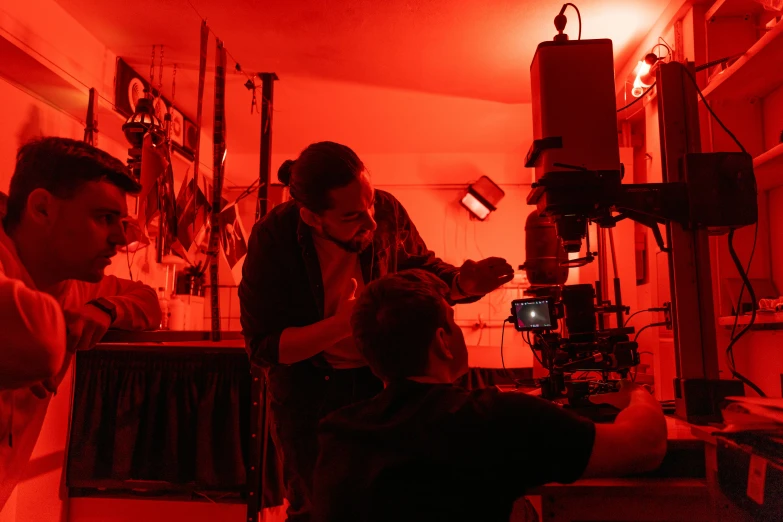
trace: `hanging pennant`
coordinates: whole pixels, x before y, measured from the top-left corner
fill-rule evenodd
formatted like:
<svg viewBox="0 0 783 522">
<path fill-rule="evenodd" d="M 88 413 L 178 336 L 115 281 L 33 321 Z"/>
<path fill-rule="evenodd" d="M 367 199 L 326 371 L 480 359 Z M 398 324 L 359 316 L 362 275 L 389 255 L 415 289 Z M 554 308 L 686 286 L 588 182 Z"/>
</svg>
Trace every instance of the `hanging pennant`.
<svg viewBox="0 0 783 522">
<path fill-rule="evenodd" d="M 162 148 L 167 161 L 167 165 L 157 180 L 158 188 L 158 202 L 160 218 L 159 220 L 160 230 L 158 245 L 158 251 L 157 262 L 162 262 L 162 257 L 169 254 L 171 250 L 171 246 L 177 237 L 177 219 L 176 206 L 174 194 L 174 182 L 173 169 L 170 156 L 170 150 L 167 146 Z"/>
<path fill-rule="evenodd" d="M 157 216 L 159 210 L 158 199 L 158 180 L 170 165 L 164 153 L 164 148 L 154 145 L 152 135 L 148 132 L 143 139 L 142 145 L 140 182 L 143 187 L 139 195 L 139 204 L 138 219 L 141 226 L 149 226 L 153 218 Z"/>
<path fill-rule="evenodd" d="M 248 250 L 245 231 L 242 225 L 237 204 L 231 204 L 222 210 L 219 216 L 220 236 L 220 242 L 224 256 L 232 272 L 234 283 L 238 285 L 241 280 L 243 263 Z"/>
<path fill-rule="evenodd" d="M 186 175 L 178 195 L 176 203 L 178 220 L 177 225 L 177 238 L 186 251 L 190 250 L 197 236 L 203 229 L 206 223 L 207 219 L 206 213 L 209 211 L 210 207 L 206 196 L 193 178 L 190 178 Z"/>
</svg>

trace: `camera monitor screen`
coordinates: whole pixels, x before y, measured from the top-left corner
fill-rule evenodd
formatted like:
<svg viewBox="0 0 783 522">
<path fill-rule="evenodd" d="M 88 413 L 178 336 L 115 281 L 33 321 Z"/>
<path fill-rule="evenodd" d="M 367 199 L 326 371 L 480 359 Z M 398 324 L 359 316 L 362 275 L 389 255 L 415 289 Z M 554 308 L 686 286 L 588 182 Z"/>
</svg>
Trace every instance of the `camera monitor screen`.
<svg viewBox="0 0 783 522">
<path fill-rule="evenodd" d="M 513 311 L 513 315 L 515 319 L 515 326 L 518 331 L 543 330 L 550 330 L 555 329 L 551 316 L 550 300 L 546 299 L 527 299 L 525 300 L 516 300 L 512 302 Z"/>
</svg>

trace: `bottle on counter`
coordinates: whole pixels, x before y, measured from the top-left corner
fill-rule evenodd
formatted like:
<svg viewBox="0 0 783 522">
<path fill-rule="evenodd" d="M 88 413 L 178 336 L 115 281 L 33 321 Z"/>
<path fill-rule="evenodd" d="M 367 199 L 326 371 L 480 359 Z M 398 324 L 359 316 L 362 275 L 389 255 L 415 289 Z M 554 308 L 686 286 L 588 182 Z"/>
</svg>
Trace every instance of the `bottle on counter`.
<svg viewBox="0 0 783 522">
<path fill-rule="evenodd" d="M 168 301 L 169 317 L 168 329 L 175 331 L 182 331 L 186 329 L 185 318 L 185 312 L 186 304 L 174 293 Z"/>
<path fill-rule="evenodd" d="M 169 300 L 163 287 L 158 287 L 158 298 L 159 304 L 161 311 L 161 319 L 160 330 L 167 330 L 169 327 L 170 310 L 169 307 Z"/>
</svg>

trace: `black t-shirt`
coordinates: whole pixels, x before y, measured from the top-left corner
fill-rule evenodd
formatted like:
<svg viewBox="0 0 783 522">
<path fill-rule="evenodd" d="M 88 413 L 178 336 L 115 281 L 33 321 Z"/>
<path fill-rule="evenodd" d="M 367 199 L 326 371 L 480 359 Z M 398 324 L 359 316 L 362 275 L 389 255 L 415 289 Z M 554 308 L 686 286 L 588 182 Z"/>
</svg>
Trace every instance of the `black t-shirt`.
<svg viewBox="0 0 783 522">
<path fill-rule="evenodd" d="M 550 482 L 570 483 L 579 478 L 585 470 L 593 447 L 595 429 L 592 423 L 541 399 L 520 393 L 503 393 L 493 388 L 471 391 L 447 384 L 424 384 L 411 381 L 393 382 L 375 398 L 336 411 L 322 420 L 319 430 L 320 455 L 314 477 L 314 515 L 317 522 L 412 521 L 508 521 L 514 501 L 531 488 Z"/>
</svg>

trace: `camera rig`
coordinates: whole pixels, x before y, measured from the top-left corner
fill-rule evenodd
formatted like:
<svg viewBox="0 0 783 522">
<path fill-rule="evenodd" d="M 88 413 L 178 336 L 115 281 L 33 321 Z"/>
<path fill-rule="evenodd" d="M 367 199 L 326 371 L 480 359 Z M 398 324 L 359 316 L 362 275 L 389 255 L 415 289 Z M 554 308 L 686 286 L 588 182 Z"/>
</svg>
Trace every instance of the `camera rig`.
<svg viewBox="0 0 783 522">
<path fill-rule="evenodd" d="M 534 336 L 526 339 L 541 365 L 550 373 L 538 380 L 543 398 L 551 400 L 565 400 L 570 408 L 591 409 L 592 405 L 587 398 L 593 394 L 615 391 L 615 381 L 610 380 L 610 374 L 616 373 L 622 378 L 626 378 L 631 368 L 639 364 L 638 344 L 629 337 L 634 333 L 634 328 L 626 327 L 604 328 L 603 314 L 625 314 L 629 309 L 621 304 L 615 305 L 597 298 L 596 288 L 588 284 L 561 286 L 536 286 L 527 292 L 536 298 L 517 300 L 512 303 L 512 314 L 516 329 Z M 529 326 L 525 324 L 528 314 L 534 314 L 533 306 L 540 307 L 544 301 L 549 308 L 551 320 L 550 324 Z M 601 374 L 600 379 L 581 379 L 574 376 L 585 372 Z M 558 332 L 558 320 L 562 323 Z"/>
</svg>

